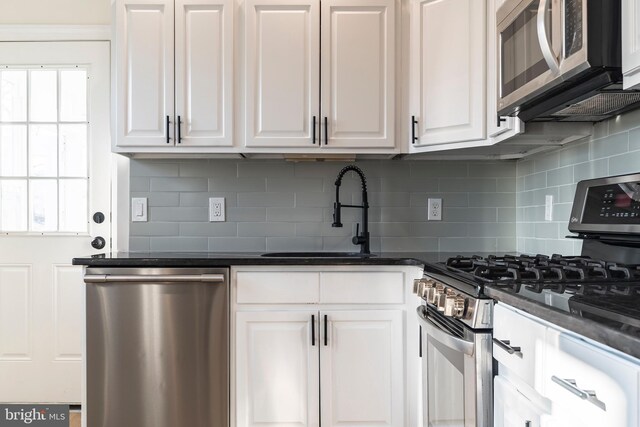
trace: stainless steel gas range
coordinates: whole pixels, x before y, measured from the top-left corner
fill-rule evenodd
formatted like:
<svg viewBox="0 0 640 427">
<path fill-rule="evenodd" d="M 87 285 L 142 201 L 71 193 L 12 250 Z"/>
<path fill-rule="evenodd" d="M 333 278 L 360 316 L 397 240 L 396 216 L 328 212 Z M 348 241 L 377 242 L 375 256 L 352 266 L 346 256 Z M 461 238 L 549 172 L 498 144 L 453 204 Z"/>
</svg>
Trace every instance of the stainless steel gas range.
<svg viewBox="0 0 640 427">
<path fill-rule="evenodd" d="M 584 240 L 582 253 L 578 256 L 549 255 L 455 256 L 444 262 L 425 265 L 424 278 L 415 281 L 414 292 L 424 300 L 417 310 L 422 332 L 424 427 L 448 426 L 483 427 L 493 426 L 492 411 L 492 341 L 503 350 L 517 354 L 520 349 L 509 342 L 492 338 L 493 290 L 498 290 L 568 316 L 575 321 L 601 326 L 617 336 L 627 337 L 635 343 L 640 341 L 640 174 L 629 175 L 582 181 L 578 184 L 568 230 L 578 234 L 572 237 Z"/>
</svg>

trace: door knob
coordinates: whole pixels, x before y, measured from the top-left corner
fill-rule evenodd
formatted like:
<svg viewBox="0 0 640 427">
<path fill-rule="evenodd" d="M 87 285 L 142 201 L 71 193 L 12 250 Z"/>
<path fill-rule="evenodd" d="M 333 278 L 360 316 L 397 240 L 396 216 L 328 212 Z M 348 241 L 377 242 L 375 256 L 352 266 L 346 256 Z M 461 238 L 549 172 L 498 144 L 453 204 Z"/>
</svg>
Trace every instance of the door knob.
<svg viewBox="0 0 640 427">
<path fill-rule="evenodd" d="M 96 212 L 95 214 L 94 212 L 93 218 L 92 216 L 94 222 L 98 224 L 100 224 L 104 222 L 105 218 L 104 214 L 101 212 Z"/>
<path fill-rule="evenodd" d="M 105 239 L 103 237 L 99 236 L 95 237 L 91 243 L 91 246 L 95 249 L 102 249 L 105 247 L 106 243 Z"/>
</svg>

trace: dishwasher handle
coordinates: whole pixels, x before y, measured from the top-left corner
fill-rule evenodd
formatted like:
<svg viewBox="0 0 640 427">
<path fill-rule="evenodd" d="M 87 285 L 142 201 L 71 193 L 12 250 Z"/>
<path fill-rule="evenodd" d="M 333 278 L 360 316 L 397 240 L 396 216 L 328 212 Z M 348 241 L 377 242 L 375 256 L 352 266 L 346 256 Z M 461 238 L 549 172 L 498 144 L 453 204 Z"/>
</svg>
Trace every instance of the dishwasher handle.
<svg viewBox="0 0 640 427">
<path fill-rule="evenodd" d="M 85 283 L 109 283 L 113 282 L 140 283 L 144 282 L 148 283 L 163 282 L 206 282 L 221 283 L 225 282 L 225 276 L 222 274 L 190 274 L 182 275 L 176 274 L 162 275 L 124 275 L 86 274 L 84 278 Z"/>
</svg>

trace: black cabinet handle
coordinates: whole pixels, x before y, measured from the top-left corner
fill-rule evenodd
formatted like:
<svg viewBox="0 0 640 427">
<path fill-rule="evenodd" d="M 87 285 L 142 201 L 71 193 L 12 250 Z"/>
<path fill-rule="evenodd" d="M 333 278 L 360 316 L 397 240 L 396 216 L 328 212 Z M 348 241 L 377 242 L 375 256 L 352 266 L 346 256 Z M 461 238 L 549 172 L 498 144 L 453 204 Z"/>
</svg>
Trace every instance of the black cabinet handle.
<svg viewBox="0 0 640 427">
<path fill-rule="evenodd" d="M 416 127 L 418 123 L 418 122 L 415 117 L 416 116 L 412 116 L 411 119 L 411 140 L 412 144 L 415 144 L 418 139 L 416 136 Z"/>
<path fill-rule="evenodd" d="M 169 144 L 171 139 L 170 136 L 170 117 L 168 114 L 166 117 L 166 143 Z"/>
<path fill-rule="evenodd" d="M 311 318 L 311 330 L 312 346 L 315 346 L 315 315 L 312 315 Z"/>
<path fill-rule="evenodd" d="M 328 119 L 325 115 L 324 120 L 324 131 L 325 141 L 325 145 L 328 145 Z"/>
<path fill-rule="evenodd" d="M 327 346 L 328 344 L 328 316 L 326 315 L 324 315 L 324 346 Z"/>
<path fill-rule="evenodd" d="M 180 144 L 181 142 L 181 117 L 179 116 L 177 116 L 177 143 Z"/>
<path fill-rule="evenodd" d="M 316 145 L 316 116 L 313 116 L 312 119 L 312 144 Z"/>
<path fill-rule="evenodd" d="M 422 327 L 420 324 L 419 329 L 419 356 L 421 359 L 423 355 L 422 344 Z"/>
<path fill-rule="evenodd" d="M 502 117 L 499 115 L 497 115 L 497 127 L 501 127 L 501 123 L 507 121 L 507 119 Z"/>
</svg>

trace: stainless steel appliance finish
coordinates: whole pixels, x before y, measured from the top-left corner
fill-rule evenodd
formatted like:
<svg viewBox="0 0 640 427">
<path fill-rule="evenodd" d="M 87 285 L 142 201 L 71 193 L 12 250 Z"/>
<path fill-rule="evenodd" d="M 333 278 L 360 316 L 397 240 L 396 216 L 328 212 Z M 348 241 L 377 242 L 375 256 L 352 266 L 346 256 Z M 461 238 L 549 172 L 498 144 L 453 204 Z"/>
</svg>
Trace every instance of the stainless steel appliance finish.
<svg viewBox="0 0 640 427">
<path fill-rule="evenodd" d="M 425 277 L 414 281 L 414 292 L 426 302 L 416 309 L 421 328 L 423 375 L 423 423 L 424 427 L 439 426 L 491 427 L 493 423 L 492 344 L 492 317 L 493 301 L 481 295 L 479 289 L 469 283 L 463 283 L 447 273 L 445 266 L 430 264 L 425 267 Z"/>
<path fill-rule="evenodd" d="M 229 290 L 227 269 L 88 268 L 85 273 L 86 290 L 87 382 L 87 425 L 93 427 L 229 427 Z"/>
<path fill-rule="evenodd" d="M 524 121 L 600 121 L 635 107 L 640 101 L 640 97 L 633 92 L 622 92 L 621 54 L 621 0 L 508 0 L 497 10 L 498 86 L 498 110 L 500 115 L 516 115 Z"/>
<path fill-rule="evenodd" d="M 423 423 L 425 427 L 438 426 L 493 427 L 492 409 L 493 405 L 493 391 L 491 330 L 476 331 L 466 328 L 458 328 L 455 321 L 449 322 L 440 314 L 428 306 L 420 306 L 417 310 L 422 332 L 423 350 L 422 354 L 423 372 Z"/>
</svg>

